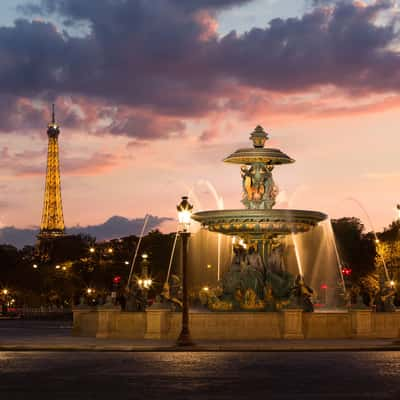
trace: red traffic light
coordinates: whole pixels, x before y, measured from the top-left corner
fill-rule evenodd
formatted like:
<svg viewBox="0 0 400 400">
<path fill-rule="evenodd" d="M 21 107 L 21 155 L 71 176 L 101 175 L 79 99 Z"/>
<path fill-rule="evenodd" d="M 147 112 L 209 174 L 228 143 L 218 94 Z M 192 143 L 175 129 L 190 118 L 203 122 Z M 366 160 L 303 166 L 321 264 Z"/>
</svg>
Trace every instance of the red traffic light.
<svg viewBox="0 0 400 400">
<path fill-rule="evenodd" d="M 113 283 L 118 284 L 121 282 L 121 276 L 115 276 L 113 279 Z"/>
<path fill-rule="evenodd" d="M 350 276 L 352 272 L 352 269 L 350 268 L 344 267 L 343 269 L 342 267 L 342 272 L 343 276 Z"/>
</svg>

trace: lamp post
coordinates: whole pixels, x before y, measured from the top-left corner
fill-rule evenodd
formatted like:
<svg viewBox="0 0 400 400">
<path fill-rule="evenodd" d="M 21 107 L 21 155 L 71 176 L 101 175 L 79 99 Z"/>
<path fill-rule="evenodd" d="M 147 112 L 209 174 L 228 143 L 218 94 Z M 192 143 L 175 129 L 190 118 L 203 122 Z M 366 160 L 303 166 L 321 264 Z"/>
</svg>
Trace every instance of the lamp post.
<svg viewBox="0 0 400 400">
<path fill-rule="evenodd" d="M 182 307 L 182 327 L 181 332 L 177 340 L 177 346 L 192 346 L 193 344 L 190 334 L 189 327 L 188 293 L 187 282 L 187 250 L 188 240 L 190 236 L 190 231 L 189 231 L 191 219 L 191 214 L 193 207 L 189 202 L 187 196 L 182 197 L 181 203 L 177 207 L 179 223 L 180 226 L 179 233 L 182 239 L 182 288 L 183 292 Z"/>
<path fill-rule="evenodd" d="M 140 289 L 143 296 L 144 302 L 144 308 L 146 309 L 148 305 L 148 292 L 151 287 L 152 283 L 152 280 L 149 274 L 149 266 L 148 255 L 144 252 L 141 257 L 142 257 L 141 268 L 142 266 L 141 276 L 137 279 L 137 283 Z"/>
<path fill-rule="evenodd" d="M 8 310 L 8 296 L 9 292 L 8 289 L 3 289 L 2 292 L 3 297 L 2 308 L 2 314 L 5 315 L 7 314 Z"/>
</svg>

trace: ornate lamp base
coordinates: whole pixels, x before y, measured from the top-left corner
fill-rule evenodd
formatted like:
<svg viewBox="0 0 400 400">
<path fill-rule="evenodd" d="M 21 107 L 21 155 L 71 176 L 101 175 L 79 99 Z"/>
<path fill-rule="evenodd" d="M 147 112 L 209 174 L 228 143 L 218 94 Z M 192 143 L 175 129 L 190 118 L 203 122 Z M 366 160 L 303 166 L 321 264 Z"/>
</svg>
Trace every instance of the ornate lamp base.
<svg viewBox="0 0 400 400">
<path fill-rule="evenodd" d="M 181 347 L 188 346 L 194 346 L 195 344 L 192 340 L 192 339 L 189 332 L 185 332 L 182 330 L 177 340 L 177 345 Z"/>
</svg>

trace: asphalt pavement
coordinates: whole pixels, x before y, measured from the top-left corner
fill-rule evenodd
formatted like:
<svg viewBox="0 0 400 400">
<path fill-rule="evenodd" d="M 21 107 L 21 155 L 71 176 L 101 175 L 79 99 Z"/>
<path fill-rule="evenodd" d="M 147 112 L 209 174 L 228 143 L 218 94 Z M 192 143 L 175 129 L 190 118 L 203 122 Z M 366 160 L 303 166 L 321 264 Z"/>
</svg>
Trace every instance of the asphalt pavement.
<svg viewBox="0 0 400 400">
<path fill-rule="evenodd" d="M 335 352 L 185 352 L 9 352 L 0 352 L 0 399 L 9 400 L 80 400 L 157 399 L 224 400 L 239 399 L 282 400 L 286 399 L 307 400 L 335 400 L 340 399 L 369 400 L 400 400 L 400 352 L 393 351 Z"/>
</svg>

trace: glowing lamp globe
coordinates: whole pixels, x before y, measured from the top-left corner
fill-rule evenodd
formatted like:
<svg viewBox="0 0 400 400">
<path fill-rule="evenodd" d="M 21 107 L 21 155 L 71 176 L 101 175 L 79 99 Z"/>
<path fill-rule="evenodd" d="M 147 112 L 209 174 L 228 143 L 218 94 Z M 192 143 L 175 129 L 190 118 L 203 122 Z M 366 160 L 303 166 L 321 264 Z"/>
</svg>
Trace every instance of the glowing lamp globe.
<svg viewBox="0 0 400 400">
<path fill-rule="evenodd" d="M 187 196 L 183 196 L 181 202 L 177 207 L 178 214 L 178 218 L 179 222 L 183 229 L 183 231 L 187 231 L 190 225 L 193 206 L 189 203 L 188 198 Z"/>
</svg>

